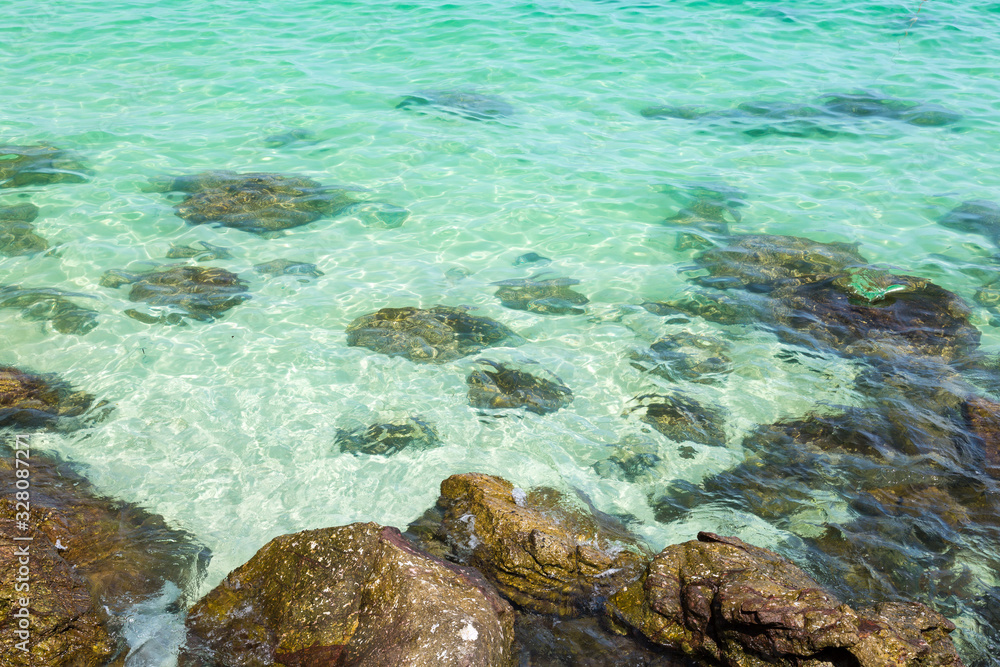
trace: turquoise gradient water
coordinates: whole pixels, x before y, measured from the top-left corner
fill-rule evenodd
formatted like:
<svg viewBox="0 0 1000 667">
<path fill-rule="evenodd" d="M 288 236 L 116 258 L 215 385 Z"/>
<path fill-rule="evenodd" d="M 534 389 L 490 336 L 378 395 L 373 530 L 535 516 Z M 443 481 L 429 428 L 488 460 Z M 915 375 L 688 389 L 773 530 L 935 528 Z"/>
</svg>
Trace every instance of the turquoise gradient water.
<svg viewBox="0 0 1000 667">
<path fill-rule="evenodd" d="M 109 420 L 78 433 L 38 435 L 36 444 L 78 462 L 103 492 L 142 504 L 196 535 L 215 552 L 202 593 L 278 534 L 363 520 L 403 526 L 432 504 L 446 475 L 473 470 L 501 475 L 522 487 L 543 484 L 580 489 L 606 512 L 631 514 L 656 550 L 709 529 L 768 547 L 783 535 L 752 515 L 700 512 L 666 526 L 655 521 L 645 499 L 653 487 L 602 478 L 591 468 L 623 437 L 651 438 L 675 476 L 695 481 L 742 461 L 741 436 L 755 425 L 802 415 L 818 405 L 854 403 L 854 363 L 833 357 L 817 361 L 819 370 L 774 361 L 783 346 L 765 332 L 698 322 L 687 329 L 730 339 L 736 368 L 724 385 L 682 387 L 689 394 L 726 410 L 727 448 L 693 445 L 693 458 L 623 413 L 632 397 L 667 385 L 630 367 L 627 355 L 670 329 L 659 317 L 628 307 L 683 291 L 694 251 L 675 251 L 675 231 L 659 223 L 681 206 L 670 187 L 723 182 L 748 193 L 738 232 L 802 235 L 820 241 L 858 241 L 865 257 L 933 280 L 970 301 L 995 250 L 985 239 L 940 227 L 934 220 L 963 200 L 1000 198 L 1000 77 L 997 68 L 1000 5 L 962 2 L 712 2 L 330 2 L 57 2 L 16 0 L 0 5 L 0 143 L 53 145 L 80 153 L 94 172 L 89 182 L 0 190 L 0 206 L 29 200 L 42 208 L 36 231 L 59 247 L 56 254 L 0 259 L 0 283 L 59 288 L 91 295 L 101 325 L 84 337 L 54 333 L 10 310 L 0 310 L 0 362 L 56 373 L 116 406 Z M 488 351 L 490 360 L 528 363 L 559 376 L 575 393 L 571 406 L 551 415 L 484 419 L 467 404 L 465 377 L 478 357 L 425 366 L 346 346 L 345 327 L 355 318 L 384 306 L 469 305 L 524 335 L 526 344 Z M 150 178 L 213 169 L 291 173 L 368 190 L 364 196 L 406 207 L 412 214 L 400 228 L 380 228 L 353 214 L 314 222 L 273 240 L 231 229 L 191 226 L 173 214 L 176 197 L 143 191 Z M 248 278 L 253 298 L 216 322 L 180 327 L 149 326 L 123 316 L 127 292 L 98 286 L 103 271 L 165 264 L 168 247 L 201 241 L 230 248 L 235 259 L 211 262 Z M 811 103 L 822 94 L 860 90 L 947 107 L 965 117 L 956 125 L 926 129 L 887 119 L 843 119 L 835 138 L 749 137 L 732 123 L 645 119 L 638 110 L 653 104 L 695 105 L 721 111 L 751 100 Z M 584 316 L 548 316 L 504 309 L 490 283 L 534 274 L 513 260 L 528 251 L 552 258 L 551 275 L 576 278 L 591 301 Z M 333 444 L 336 430 L 416 414 L 436 427 L 444 446 L 386 457 L 342 455 Z M 490 123 L 395 108 L 406 94 L 429 89 L 472 91 L 504 98 L 517 113 Z M 315 263 L 325 275 L 310 282 L 256 275 L 251 266 L 277 257 Z M 977 307 L 974 319 L 988 351 L 1000 343 L 992 314 Z M 299 129 L 312 138 L 274 147 L 265 138 Z M 846 509 L 819 503 L 817 523 Z"/>
</svg>

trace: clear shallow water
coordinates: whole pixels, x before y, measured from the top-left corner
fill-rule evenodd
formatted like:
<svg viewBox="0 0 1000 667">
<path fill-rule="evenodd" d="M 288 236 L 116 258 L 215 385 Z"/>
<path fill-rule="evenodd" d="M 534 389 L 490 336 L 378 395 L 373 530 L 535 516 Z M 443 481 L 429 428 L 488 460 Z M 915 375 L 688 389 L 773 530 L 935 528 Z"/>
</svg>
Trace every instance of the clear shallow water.
<svg viewBox="0 0 1000 667">
<path fill-rule="evenodd" d="M 404 526 L 435 501 L 440 479 L 470 470 L 499 474 L 521 486 L 544 484 L 580 488 L 604 511 L 634 514 L 655 549 L 710 529 L 765 546 L 780 545 L 784 533 L 746 513 L 698 511 L 669 525 L 655 522 L 645 497 L 656 485 L 602 479 L 592 468 L 623 436 L 649 437 L 675 477 L 696 481 L 742 461 L 741 437 L 755 425 L 803 415 L 817 406 L 860 402 L 852 387 L 857 364 L 830 356 L 804 367 L 776 361 L 786 347 L 768 332 L 696 322 L 681 328 L 622 305 L 669 299 L 684 288 L 694 251 L 675 251 L 676 230 L 658 224 L 682 206 L 668 186 L 725 183 L 748 193 L 734 232 L 802 235 L 820 241 L 858 241 L 865 257 L 932 280 L 971 301 L 995 250 L 986 239 L 943 228 L 934 221 L 960 201 L 999 197 L 1000 78 L 995 67 L 1000 6 L 934 2 L 744 2 L 336 3 L 10 2 L 0 8 L 0 50 L 6 86 L 0 105 L 0 143 L 47 143 L 82 154 L 94 174 L 87 183 L 0 190 L 0 206 L 28 200 L 42 208 L 36 231 L 58 247 L 58 255 L 0 259 L 0 283 L 52 287 L 90 294 L 101 325 L 83 338 L 44 331 L 12 310 L 0 310 L 1 362 L 61 375 L 116 406 L 110 420 L 78 434 L 38 436 L 46 447 L 82 464 L 101 491 L 145 505 L 198 536 L 214 553 L 204 592 L 276 534 L 361 520 Z M 355 318 L 384 306 L 471 305 L 526 337 L 526 344 L 480 354 L 496 361 L 535 362 L 574 389 L 572 406 L 550 415 L 484 420 L 467 404 L 465 378 L 478 356 L 431 367 L 346 346 L 344 328 Z M 172 212 L 178 197 L 143 191 L 149 178 L 213 169 L 280 172 L 368 189 L 369 197 L 409 208 L 411 217 L 397 229 L 373 228 L 354 215 L 324 219 L 270 240 L 232 229 L 188 225 Z M 735 343 L 735 370 L 721 386 L 684 384 L 683 391 L 726 410 L 727 449 L 695 445 L 693 458 L 623 413 L 631 398 L 669 385 L 629 366 L 628 352 L 678 328 L 721 336 Z M 254 297 L 216 322 L 180 328 L 145 325 L 123 316 L 127 292 L 98 286 L 104 270 L 161 264 L 170 246 L 200 241 L 231 248 L 235 259 L 210 262 L 248 278 Z M 879 118 L 843 118 L 832 125 L 845 134 L 823 139 L 746 135 L 738 122 L 645 119 L 638 112 L 651 104 L 693 105 L 719 111 L 753 100 L 811 103 L 821 94 L 859 90 L 943 106 L 965 116 L 957 125 L 930 129 Z M 577 289 L 591 298 L 585 316 L 545 316 L 502 308 L 490 282 L 529 276 L 541 269 L 512 263 L 529 250 L 554 259 L 544 270 L 583 281 Z M 417 414 L 437 428 L 444 446 L 383 457 L 341 455 L 333 443 L 336 429 Z M 503 97 L 517 112 L 496 123 L 394 108 L 408 93 L 452 88 Z M 250 267 L 278 257 L 316 263 L 325 275 L 306 284 L 291 276 L 266 280 Z M 987 351 L 1000 343 L 990 312 L 974 308 Z M 313 139 L 271 148 L 265 137 L 298 129 L 312 131 Z"/>
</svg>

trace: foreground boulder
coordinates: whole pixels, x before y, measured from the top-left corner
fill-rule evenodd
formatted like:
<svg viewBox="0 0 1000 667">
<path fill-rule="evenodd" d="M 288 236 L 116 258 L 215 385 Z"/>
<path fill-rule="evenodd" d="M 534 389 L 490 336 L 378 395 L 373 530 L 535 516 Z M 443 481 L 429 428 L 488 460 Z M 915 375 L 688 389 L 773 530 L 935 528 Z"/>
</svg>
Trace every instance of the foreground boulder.
<svg viewBox="0 0 1000 667">
<path fill-rule="evenodd" d="M 133 505 L 98 496 L 88 482 L 65 465 L 20 446 L 17 460 L 6 448 L 0 465 L 0 609 L 14 611 L 20 597 L 30 597 L 31 626 L 30 659 L 15 645 L 21 641 L 13 622 L 0 626 L 0 665 L 74 665 L 99 667 L 116 656 L 124 657 L 126 646 L 118 630 L 132 606 L 160 598 L 168 588 L 183 593 L 192 590 L 210 557 L 207 550 L 193 542 L 189 535 L 166 525 L 162 518 Z M 22 524 L 24 506 L 17 507 L 15 492 L 15 471 L 30 469 L 30 516 L 27 529 Z M 16 578 L 20 565 L 17 550 L 28 546 L 30 591 L 16 592 Z M 15 537 L 31 537 L 28 542 Z"/>
<path fill-rule="evenodd" d="M 181 656 L 180 665 L 295 665 L 301 667 L 327 665 L 504 667 L 513 664 L 513 613 L 510 607 L 473 571 L 432 558 L 414 549 L 395 529 L 368 523 L 301 532 L 276 538 L 262 548 L 250 561 L 230 573 L 224 581 L 191 609 L 187 621 L 188 643 Z"/>
<path fill-rule="evenodd" d="M 477 473 L 450 476 L 442 482 L 436 518 L 425 517 L 424 525 L 411 526 L 411 534 L 445 543 L 449 557 L 477 568 L 509 599 L 525 609 L 541 613 L 574 616 L 598 611 L 607 596 L 638 577 L 649 553 L 639 539 L 607 517 L 574 506 L 555 489 L 541 488 L 526 492 L 500 478 Z"/>
<path fill-rule="evenodd" d="M 955 627 L 946 618 L 917 603 L 888 603 L 857 612 L 828 593 L 792 563 L 771 552 L 738 540 L 700 532 L 697 540 L 668 547 L 656 556 L 641 579 L 613 596 L 607 606 L 609 616 L 624 634 L 633 628 L 655 643 L 678 650 L 698 659 L 714 661 L 730 667 L 761 667 L 769 665 L 824 667 L 852 664 L 868 667 L 941 666 L 958 667 L 962 664 L 948 635 Z"/>
</svg>

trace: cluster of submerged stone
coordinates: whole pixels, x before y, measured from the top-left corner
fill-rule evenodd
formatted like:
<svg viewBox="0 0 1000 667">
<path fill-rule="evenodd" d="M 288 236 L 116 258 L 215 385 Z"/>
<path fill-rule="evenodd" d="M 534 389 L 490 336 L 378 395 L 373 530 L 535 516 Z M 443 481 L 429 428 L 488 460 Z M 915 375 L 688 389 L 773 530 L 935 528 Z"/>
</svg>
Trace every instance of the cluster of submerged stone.
<svg viewBox="0 0 1000 667">
<path fill-rule="evenodd" d="M 961 666 L 948 634 L 954 627 L 940 615 L 917 603 L 887 603 L 864 609 L 846 605 L 786 559 L 738 540 L 701 532 L 697 540 L 670 546 L 655 555 L 618 521 L 547 487 L 524 491 L 499 478 L 470 472 L 443 480 L 439 502 L 404 533 L 369 522 L 308 531 L 276 537 L 189 609 L 179 665 L 295 664 L 452 665 L 580 664 L 681 665 L 692 659 L 700 664 L 834 667 L 848 663 L 872 667 Z M 139 508 L 97 496 L 83 480 L 56 462 L 33 456 L 33 501 L 41 518 L 33 532 L 34 658 L 53 664 L 101 665 L 163 651 L 162 637 L 128 651 L 118 625 L 131 608 L 160 595 L 169 582 L 179 591 L 176 602 L 185 605 L 210 556 L 202 546 Z M 0 563 L 9 560 L 0 577 L 13 578 L 13 541 L 1 536 Z M 0 630 L 0 654 L 13 657 L 17 637 L 10 625 Z M 0 523 L 12 526 L 15 512 L 12 492 L 0 496 Z M 10 606 L 14 582 L 5 580 L 0 599 Z M 9 455 L 0 466 L 13 467 Z"/>
</svg>

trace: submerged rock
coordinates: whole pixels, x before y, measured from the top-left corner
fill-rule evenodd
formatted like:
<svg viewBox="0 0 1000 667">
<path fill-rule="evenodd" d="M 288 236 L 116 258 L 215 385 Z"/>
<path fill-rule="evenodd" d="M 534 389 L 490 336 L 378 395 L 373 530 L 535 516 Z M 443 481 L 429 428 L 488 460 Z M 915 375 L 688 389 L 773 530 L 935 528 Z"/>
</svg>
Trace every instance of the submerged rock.
<svg viewBox="0 0 1000 667">
<path fill-rule="evenodd" d="M 490 284 L 501 287 L 494 295 L 500 299 L 503 306 L 508 308 L 548 314 L 585 314 L 585 310 L 576 306 L 588 303 L 589 298 L 571 289 L 570 286 L 580 284 L 578 280 L 562 278 L 539 280 L 537 276 L 527 279 L 518 279 L 495 282 Z"/>
<path fill-rule="evenodd" d="M 654 342 L 648 350 L 634 351 L 630 356 L 634 367 L 660 376 L 672 381 L 689 381 L 708 384 L 722 381 L 725 375 L 732 371 L 732 361 L 727 353 L 731 351 L 731 345 L 721 340 L 684 331 L 669 335 Z"/>
<path fill-rule="evenodd" d="M 182 667 L 207 664 L 236 667 L 247 665 L 420 665 L 513 667 L 513 611 L 473 570 L 438 560 L 414 549 L 395 529 L 360 523 L 341 527 L 312 530 L 275 538 L 188 611 L 188 640 L 179 662 Z"/>
<path fill-rule="evenodd" d="M 677 186 L 669 186 L 667 192 L 684 204 L 678 212 L 664 220 L 663 224 L 695 230 L 696 233 L 686 232 L 679 237 L 677 250 L 692 247 L 709 247 L 715 244 L 712 238 L 729 235 L 729 222 L 740 222 L 742 218 L 739 208 L 745 204 L 746 193 L 736 188 L 723 184 L 685 184 Z"/>
<path fill-rule="evenodd" d="M 192 258 L 200 262 L 221 259 L 232 259 L 233 257 L 229 249 L 213 245 L 203 241 L 198 241 L 197 244 L 201 246 L 201 249 L 195 248 L 188 246 L 176 246 L 172 244 L 165 258 L 172 259 L 179 259 Z"/>
<path fill-rule="evenodd" d="M 356 455 L 360 453 L 375 455 L 392 455 L 406 448 L 426 448 L 440 445 L 440 438 L 431 426 L 422 420 L 414 417 L 399 421 L 373 424 L 365 428 L 351 430 L 337 429 L 335 442 L 342 452 L 348 452 Z"/>
<path fill-rule="evenodd" d="M 119 630 L 130 621 L 134 606 L 158 601 L 168 590 L 176 591 L 175 597 L 192 593 L 211 555 L 185 532 L 169 527 L 162 518 L 130 504 L 97 495 L 88 482 L 64 465 L 32 450 L 28 459 L 0 456 L 0 526 L 0 606 L 11 611 L 18 597 L 30 597 L 31 625 L 29 655 L 17 651 L 16 623 L 7 623 L 0 631 L 0 652 L 7 665 L 23 664 L 15 656 L 30 655 L 31 664 L 99 666 L 110 664 L 113 658 L 123 659 L 127 648 Z M 23 507 L 15 507 L 15 471 L 28 469 L 18 463 L 30 460 L 30 530 L 18 526 Z M 30 556 L 30 591 L 18 593 L 15 585 L 19 550 L 27 545 Z M 30 542 L 14 540 L 18 537 L 32 537 Z"/>
<path fill-rule="evenodd" d="M 26 146 L 2 145 L 0 149 L 0 188 L 9 188 L 63 182 L 77 183 L 86 181 L 87 177 L 86 169 L 78 157 L 71 152 L 44 145 Z"/>
<path fill-rule="evenodd" d="M 831 94 L 822 98 L 824 107 L 833 113 L 858 117 L 881 117 L 898 120 L 919 126 L 937 127 L 955 123 L 961 119 L 961 115 L 941 108 L 910 101 L 884 97 L 873 93 L 860 93 L 858 94 Z"/>
<path fill-rule="evenodd" d="M 625 437 L 617 444 L 609 445 L 612 449 L 610 456 L 595 463 L 592 468 L 600 475 L 607 478 L 618 478 L 633 483 L 641 481 L 656 481 L 662 476 L 657 469 L 662 460 L 659 454 L 659 448 L 656 443 L 644 439 L 629 437 Z"/>
<path fill-rule="evenodd" d="M 478 93 L 457 91 L 437 90 L 419 92 L 407 96 L 397 105 L 396 109 L 406 109 L 419 110 L 423 107 L 433 107 L 438 110 L 450 114 L 457 115 L 470 120 L 482 121 L 499 119 L 512 115 L 514 111 L 513 107 L 505 101 L 497 97 Z"/>
<path fill-rule="evenodd" d="M 324 186 L 308 178 L 269 173 L 252 173 L 240 174 L 230 171 L 210 171 L 188 176 L 183 176 L 152 184 L 150 189 L 156 191 L 177 191 L 189 193 L 187 197 L 175 207 L 176 214 L 190 224 L 215 224 L 260 234 L 272 233 L 309 223 L 326 216 L 336 215 L 356 203 L 348 189 Z"/>
<path fill-rule="evenodd" d="M 699 267 L 708 270 L 709 275 L 696 280 L 700 285 L 720 288 L 743 288 L 755 291 L 769 291 L 779 287 L 816 281 L 845 274 L 850 267 L 867 266 L 867 262 L 858 252 L 858 244 L 817 242 L 806 238 L 776 235 L 740 235 L 732 238 L 727 246 L 708 250 L 696 258 Z"/>
<path fill-rule="evenodd" d="M 52 374 L 40 375 L 26 372 L 10 366 L 0 366 L 0 427 L 33 428 L 56 425 L 61 419 L 82 415 L 93 405 L 94 397 L 86 392 L 75 390 L 71 385 Z"/>
<path fill-rule="evenodd" d="M 482 369 L 473 371 L 467 378 L 469 402 L 471 406 L 483 409 L 520 408 L 539 414 L 554 412 L 567 405 L 572 401 L 572 391 L 566 386 L 501 364 L 486 360 L 479 360 L 494 370 Z"/>
<path fill-rule="evenodd" d="M 475 473 L 451 476 L 442 482 L 437 508 L 429 512 L 436 518 L 415 529 L 431 541 L 436 540 L 446 545 L 452 558 L 477 568 L 508 598 L 524 609 L 541 613 L 574 616 L 600 611 L 604 598 L 636 578 L 648 557 L 648 550 L 639 539 L 619 526 L 609 517 L 574 507 L 556 490 L 541 487 L 526 493 L 501 478 Z"/>
<path fill-rule="evenodd" d="M 535 263 L 544 265 L 550 263 L 551 259 L 540 255 L 534 252 L 530 252 L 518 256 L 513 263 L 516 267 L 524 264 Z"/>
<path fill-rule="evenodd" d="M 12 206 L 0 207 L 0 254 L 7 256 L 16 256 L 36 253 L 48 248 L 48 243 L 44 238 L 34 233 L 34 226 L 30 223 L 38 216 L 39 207 L 26 203 Z"/>
<path fill-rule="evenodd" d="M 178 308 L 189 318 L 201 321 L 210 321 L 221 316 L 224 312 L 251 298 L 247 290 L 247 286 L 238 275 L 220 268 L 195 266 L 172 266 L 145 273 L 132 273 L 113 269 L 105 273 L 100 282 L 102 286 L 116 288 L 126 284 L 132 284 L 128 299 L 134 302 L 144 302 L 153 306 Z"/>
<path fill-rule="evenodd" d="M 724 417 L 719 410 L 706 408 L 695 401 L 679 393 L 667 394 L 650 394 L 639 396 L 632 400 L 640 404 L 626 410 L 625 415 L 642 410 L 641 421 L 650 425 L 663 435 L 675 441 L 691 441 L 711 446 L 723 446 L 727 443 L 723 427 Z"/>
<path fill-rule="evenodd" d="M 80 306 L 66 298 L 71 297 L 95 298 L 83 294 L 66 292 L 47 288 L 25 288 L 15 285 L 0 285 L 0 308 L 21 308 L 21 314 L 25 319 L 37 321 L 48 321 L 57 332 L 67 334 L 85 335 L 97 327 L 97 312 Z"/>
<path fill-rule="evenodd" d="M 702 532 L 696 541 L 670 546 L 658 554 L 640 579 L 612 596 L 607 605 L 609 617 L 624 633 L 633 628 L 655 643 L 681 651 L 696 659 L 717 662 L 726 666 L 767 665 L 830 667 L 850 662 L 865 667 L 915 667 L 927 665 L 958 667 L 962 664 L 948 635 L 956 627 L 944 617 L 918 603 L 885 603 L 858 612 L 828 593 L 793 564 L 774 553 L 742 542 L 738 539 Z"/>
<path fill-rule="evenodd" d="M 973 233 L 982 235 L 988 238 L 995 244 L 1000 244 L 1000 205 L 994 202 L 985 200 L 975 200 L 964 202 L 940 219 L 938 223 L 945 227 L 967 233 Z"/>
<path fill-rule="evenodd" d="M 502 324 L 488 318 L 468 315 L 466 309 L 438 305 L 426 310 L 413 307 L 387 308 L 355 319 L 347 327 L 347 345 L 364 347 L 391 356 L 404 356 L 412 361 L 438 363 L 450 361 L 478 352 L 484 348 L 506 342 L 516 342 L 519 337 Z"/>
<path fill-rule="evenodd" d="M 268 147 L 273 148 L 278 148 L 290 145 L 301 145 L 303 146 L 314 145 L 320 142 L 313 131 L 302 128 L 295 128 L 282 133 L 267 136 L 264 140 L 264 144 Z"/>
<path fill-rule="evenodd" d="M 319 271 L 315 264 L 302 262 L 297 262 L 286 259 L 277 259 L 266 263 L 258 264 L 253 267 L 256 272 L 274 277 L 287 275 L 307 277 L 308 278 L 316 278 L 326 275 L 321 271 Z"/>
</svg>

